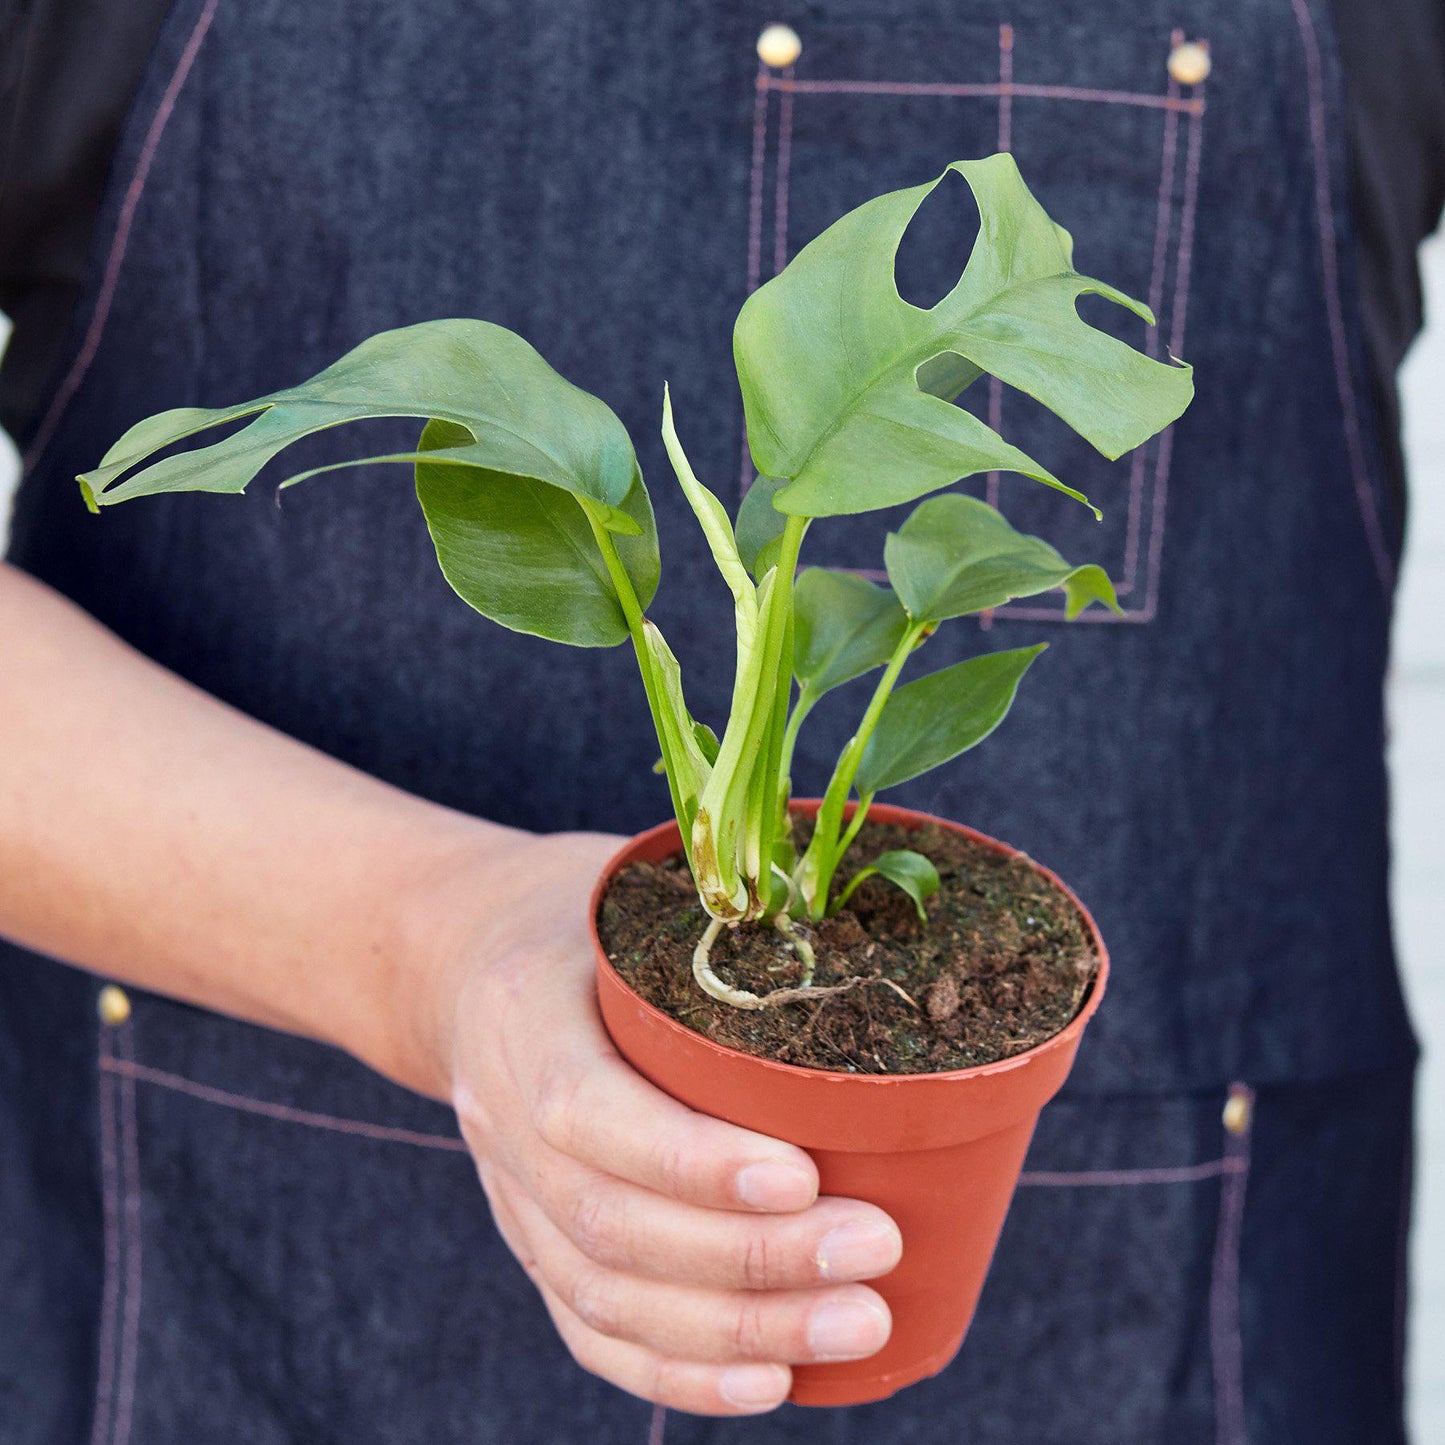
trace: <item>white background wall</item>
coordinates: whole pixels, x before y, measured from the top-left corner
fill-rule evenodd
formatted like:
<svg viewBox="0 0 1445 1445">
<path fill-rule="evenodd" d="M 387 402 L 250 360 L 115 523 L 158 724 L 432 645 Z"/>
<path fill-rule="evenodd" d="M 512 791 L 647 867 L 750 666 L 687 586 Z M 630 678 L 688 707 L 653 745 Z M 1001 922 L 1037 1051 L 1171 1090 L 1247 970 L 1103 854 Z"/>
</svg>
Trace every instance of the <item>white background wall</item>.
<svg viewBox="0 0 1445 1445">
<path fill-rule="evenodd" d="M 1394 895 L 1397 936 L 1411 1006 L 1425 1053 L 1419 1100 L 1416 1213 L 1413 1243 L 1414 1290 L 1410 1361 L 1411 1409 L 1416 1445 L 1445 1445 L 1445 236 L 1444 232 L 1424 248 L 1428 326 L 1407 361 L 1402 377 L 1407 451 L 1411 470 L 1409 534 L 1397 616 L 1390 702 L 1395 844 Z"/>
<path fill-rule="evenodd" d="M 1395 634 L 1395 658 L 1390 698 L 1395 842 L 1394 895 L 1398 942 L 1416 1026 L 1426 1050 L 1420 1095 L 1418 1180 L 1413 1248 L 1414 1285 L 1410 1361 L 1410 1397 L 1416 1445 L 1445 1445 L 1445 238 L 1443 234 L 1424 249 L 1428 313 L 1434 320 L 1411 353 L 1402 378 L 1407 448 L 1411 470 L 1411 519 Z M 0 534 L 14 474 L 14 449 L 0 431 Z M 0 350 L 9 325 L 0 316 Z"/>
</svg>

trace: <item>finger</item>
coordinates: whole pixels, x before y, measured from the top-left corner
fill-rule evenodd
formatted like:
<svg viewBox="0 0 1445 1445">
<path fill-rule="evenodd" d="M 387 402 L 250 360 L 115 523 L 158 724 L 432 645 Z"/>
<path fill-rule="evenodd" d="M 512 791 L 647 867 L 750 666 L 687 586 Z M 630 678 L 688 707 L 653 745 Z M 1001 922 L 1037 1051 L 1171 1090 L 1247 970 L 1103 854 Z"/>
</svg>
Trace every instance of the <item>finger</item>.
<svg viewBox="0 0 1445 1445">
<path fill-rule="evenodd" d="M 882 1349 L 892 1328 L 888 1307 L 875 1292 L 860 1283 L 806 1290 L 763 1291 L 709 1290 L 644 1279 L 600 1266 L 576 1249 L 531 1200 L 521 1197 L 509 1200 L 535 1253 L 535 1272 L 583 1322 L 598 1333 L 686 1359 L 724 1363 L 743 1361 L 805 1363 L 863 1359 Z"/>
<path fill-rule="evenodd" d="M 791 1370 L 777 1363 L 743 1364 L 726 1367 L 686 1361 L 628 1342 L 606 1337 L 588 1325 L 570 1309 L 541 1273 L 538 1257 L 517 1214 L 508 1202 L 509 1190 L 490 1170 L 482 1169 L 483 1179 L 498 1229 L 534 1283 L 566 1347 L 582 1367 L 637 1396 L 676 1409 L 703 1415 L 746 1415 L 766 1412 L 782 1402 L 791 1386 Z"/>
<path fill-rule="evenodd" d="M 860 1201 L 825 1197 L 803 1212 L 772 1215 L 708 1209 L 686 1204 L 598 1172 L 556 1153 L 529 1175 L 529 1191 L 556 1227 L 591 1261 L 622 1272 L 679 1284 L 733 1289 L 774 1290 L 876 1278 L 895 1268 L 902 1253 L 902 1239 L 896 1224 L 880 1208 Z"/>
<path fill-rule="evenodd" d="M 818 1178 L 813 1161 L 799 1148 L 690 1110 L 645 1081 L 612 1049 L 557 1060 L 545 1073 L 534 1101 L 534 1122 L 541 1137 L 550 1147 L 599 1171 L 686 1203 L 719 1209 L 785 1212 L 806 1209 L 817 1198 Z"/>
<path fill-rule="evenodd" d="M 791 1386 L 791 1372 L 785 1365 L 748 1363 L 721 1366 L 683 1360 L 628 1342 L 607 1337 L 587 1326 L 553 1291 L 543 1284 L 539 1291 L 566 1346 L 581 1366 L 631 1394 L 678 1411 L 707 1416 L 746 1416 L 768 1412 L 783 1402 Z"/>
</svg>

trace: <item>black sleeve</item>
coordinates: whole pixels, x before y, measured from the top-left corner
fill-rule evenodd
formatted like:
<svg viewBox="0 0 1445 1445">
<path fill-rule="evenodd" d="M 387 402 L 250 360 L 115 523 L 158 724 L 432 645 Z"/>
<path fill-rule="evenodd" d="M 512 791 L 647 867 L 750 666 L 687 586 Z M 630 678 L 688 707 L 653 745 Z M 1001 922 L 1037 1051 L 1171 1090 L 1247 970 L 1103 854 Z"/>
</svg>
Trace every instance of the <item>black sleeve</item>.
<svg viewBox="0 0 1445 1445">
<path fill-rule="evenodd" d="M 51 376 L 66 325 L 82 285 L 93 229 L 126 108 L 137 87 L 170 0 L 0 0 L 0 307 L 16 325 L 0 374 L 0 423 L 17 436 L 23 430 Z"/>
<path fill-rule="evenodd" d="M 1388 464 L 1403 516 L 1405 483 L 1395 373 L 1424 319 L 1416 249 L 1438 225 L 1445 202 L 1445 0 L 1334 0 L 1347 95 L 1352 166 L 1352 204 L 1372 387 L 1380 414 Z"/>
</svg>

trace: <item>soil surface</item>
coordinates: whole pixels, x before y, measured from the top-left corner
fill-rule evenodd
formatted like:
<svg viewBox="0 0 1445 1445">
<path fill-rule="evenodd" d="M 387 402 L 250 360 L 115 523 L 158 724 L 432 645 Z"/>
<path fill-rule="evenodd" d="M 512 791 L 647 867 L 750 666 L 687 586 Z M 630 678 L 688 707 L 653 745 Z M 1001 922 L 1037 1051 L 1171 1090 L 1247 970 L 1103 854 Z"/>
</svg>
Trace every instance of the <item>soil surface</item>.
<svg viewBox="0 0 1445 1445">
<path fill-rule="evenodd" d="M 931 824 L 920 830 L 868 823 L 839 870 L 834 893 L 865 862 L 890 849 L 909 847 L 931 858 L 941 877 L 941 889 L 928 901 L 926 926 L 903 891 L 876 876 L 865 880 L 836 917 L 806 928 L 816 956 L 815 987 L 855 981 L 848 991 L 759 1010 L 740 1010 L 707 997 L 692 978 L 692 952 L 708 921 L 682 857 L 661 864 L 635 863 L 615 878 L 598 911 L 602 943 L 616 970 L 641 997 L 715 1042 L 758 1056 L 804 1067 L 855 1073 L 926 1073 L 976 1066 L 1013 1056 L 1055 1035 L 1076 1015 L 1099 964 L 1092 940 L 1076 906 L 1027 864 Z M 711 953 L 714 970 L 726 983 L 762 995 L 801 984 L 803 968 L 788 944 L 771 926 L 752 924 L 722 932 Z M 798 820 L 799 846 L 805 845 L 808 823 Z"/>
</svg>

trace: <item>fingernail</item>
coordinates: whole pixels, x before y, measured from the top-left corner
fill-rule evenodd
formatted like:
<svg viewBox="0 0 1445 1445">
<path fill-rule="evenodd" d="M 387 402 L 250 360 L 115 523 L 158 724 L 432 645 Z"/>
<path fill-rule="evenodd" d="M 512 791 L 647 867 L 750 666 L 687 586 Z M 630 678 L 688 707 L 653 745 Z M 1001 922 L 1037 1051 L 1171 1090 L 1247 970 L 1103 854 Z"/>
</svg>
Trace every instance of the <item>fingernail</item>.
<svg viewBox="0 0 1445 1445">
<path fill-rule="evenodd" d="M 816 1194 L 815 1182 L 811 1173 L 794 1164 L 776 1160 L 758 1162 L 742 1169 L 736 1177 L 735 1184 L 738 1197 L 745 1204 L 754 1208 L 784 1211 L 804 1209 L 812 1203 Z"/>
<path fill-rule="evenodd" d="M 815 1308 L 809 1321 L 808 1340 L 815 1359 L 825 1362 L 862 1358 L 873 1354 L 885 1344 L 889 1331 L 889 1317 L 881 1305 L 860 1300 L 834 1300 Z"/>
<path fill-rule="evenodd" d="M 723 1371 L 719 1379 L 719 1394 L 729 1404 L 740 1409 L 754 1410 L 775 1407 L 785 1399 L 790 1383 L 790 1377 L 787 1371 L 774 1366 L 760 1365 L 743 1365 L 731 1367 Z"/>
<path fill-rule="evenodd" d="M 817 1266 L 823 1278 L 829 1280 L 854 1280 L 876 1277 L 892 1269 L 901 1258 L 902 1242 L 898 1229 L 891 1221 L 872 1219 L 851 1222 L 838 1226 L 825 1235 L 817 1251 Z"/>
</svg>

